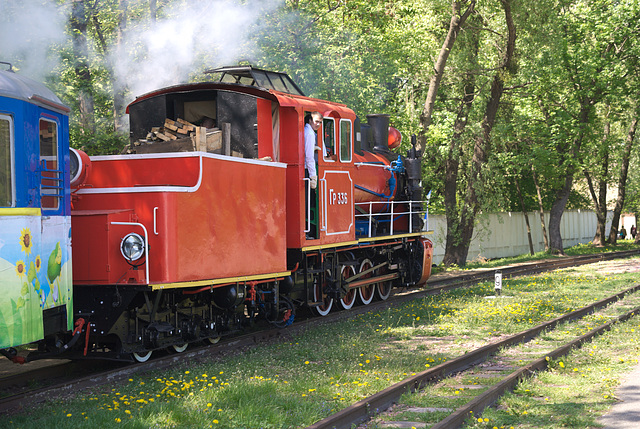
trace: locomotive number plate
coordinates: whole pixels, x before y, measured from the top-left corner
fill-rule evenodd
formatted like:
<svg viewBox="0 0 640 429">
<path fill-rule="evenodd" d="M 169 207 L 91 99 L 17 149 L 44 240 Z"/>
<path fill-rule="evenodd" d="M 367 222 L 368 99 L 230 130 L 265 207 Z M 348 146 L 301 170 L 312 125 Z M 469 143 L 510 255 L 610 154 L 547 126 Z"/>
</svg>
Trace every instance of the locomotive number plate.
<svg viewBox="0 0 640 429">
<path fill-rule="evenodd" d="M 327 235 L 332 235 L 350 233 L 353 227 L 354 220 L 353 182 L 348 171 L 325 171 L 321 181 L 322 203 L 322 229 L 324 229 Z"/>
</svg>

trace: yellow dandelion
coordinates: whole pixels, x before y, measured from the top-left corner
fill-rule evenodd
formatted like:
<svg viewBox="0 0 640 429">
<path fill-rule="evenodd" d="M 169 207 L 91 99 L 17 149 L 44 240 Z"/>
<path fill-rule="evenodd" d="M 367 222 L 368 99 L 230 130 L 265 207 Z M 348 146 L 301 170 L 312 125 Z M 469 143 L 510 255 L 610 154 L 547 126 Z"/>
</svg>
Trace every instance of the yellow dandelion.
<svg viewBox="0 0 640 429">
<path fill-rule="evenodd" d="M 29 255 L 31 251 L 32 245 L 32 237 L 31 233 L 30 228 L 22 228 L 21 233 L 20 242 L 22 251 L 26 253 L 25 254 Z"/>
<path fill-rule="evenodd" d="M 24 261 L 20 260 L 16 262 L 16 273 L 20 278 L 24 276 L 26 273 L 26 267 Z"/>
</svg>

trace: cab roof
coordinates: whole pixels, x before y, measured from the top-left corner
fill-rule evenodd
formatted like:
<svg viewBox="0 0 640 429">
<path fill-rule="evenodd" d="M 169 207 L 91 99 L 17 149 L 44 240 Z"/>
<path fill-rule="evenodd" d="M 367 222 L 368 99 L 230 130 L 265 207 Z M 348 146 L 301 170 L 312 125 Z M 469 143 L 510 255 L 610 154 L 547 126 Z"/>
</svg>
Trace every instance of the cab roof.
<svg viewBox="0 0 640 429">
<path fill-rule="evenodd" d="M 274 90 L 285 93 L 303 96 L 305 95 L 290 77 L 286 73 L 270 71 L 259 69 L 252 66 L 239 66 L 229 66 L 206 70 L 205 73 L 210 74 L 220 73 L 218 81 L 224 83 L 229 83 L 242 84 L 268 90 Z"/>
<path fill-rule="evenodd" d="M 324 114 L 332 111 L 339 112 L 342 117 L 355 117 L 355 113 L 345 105 L 340 103 L 307 97 L 297 86 L 286 73 L 268 71 L 249 66 L 228 66 L 204 71 L 208 74 L 220 73 L 220 77 L 216 80 L 205 82 L 185 83 L 158 89 L 139 96 L 127 106 L 125 113 L 129 113 L 129 107 L 154 97 L 170 94 L 204 90 L 224 90 L 244 93 L 278 102 L 281 107 L 301 107 L 310 111 L 317 110 Z"/>
<path fill-rule="evenodd" d="M 17 74 L 12 71 L 0 70 L 0 96 L 16 99 L 39 105 L 68 115 L 70 111 L 54 93 L 44 85 L 27 77 Z"/>
</svg>

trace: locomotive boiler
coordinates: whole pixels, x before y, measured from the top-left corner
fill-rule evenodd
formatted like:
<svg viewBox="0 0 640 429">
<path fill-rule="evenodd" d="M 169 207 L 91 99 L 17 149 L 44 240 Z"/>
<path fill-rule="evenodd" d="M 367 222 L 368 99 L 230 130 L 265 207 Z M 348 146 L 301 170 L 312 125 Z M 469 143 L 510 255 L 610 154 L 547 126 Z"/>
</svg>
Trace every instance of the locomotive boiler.
<svg viewBox="0 0 640 429">
<path fill-rule="evenodd" d="M 137 97 L 128 107 L 132 142 L 122 155 L 88 157 L 79 151 L 72 151 L 71 230 L 73 249 L 73 314 L 69 323 L 83 319 L 78 333 L 60 332 L 44 343 L 44 353 L 80 337 L 65 353 L 77 357 L 97 356 L 144 361 L 156 350 L 167 348 L 179 352 L 197 340 L 214 342 L 261 319 L 281 328 L 292 323 L 299 308 L 309 308 L 324 316 L 335 308 L 348 309 L 357 303 L 364 305 L 388 297 L 393 287 L 423 285 L 430 276 L 432 245 L 425 237 L 419 160 L 413 148 L 404 156 L 392 152 L 400 143 L 400 133 L 389 125 L 388 115 L 369 115 L 362 124 L 353 111 L 343 104 L 306 97 L 288 75 L 244 65 L 208 70 L 214 80 L 166 87 Z M 316 110 L 324 117 L 318 133 L 318 189 L 312 192 L 304 168 L 304 116 Z"/>
</svg>

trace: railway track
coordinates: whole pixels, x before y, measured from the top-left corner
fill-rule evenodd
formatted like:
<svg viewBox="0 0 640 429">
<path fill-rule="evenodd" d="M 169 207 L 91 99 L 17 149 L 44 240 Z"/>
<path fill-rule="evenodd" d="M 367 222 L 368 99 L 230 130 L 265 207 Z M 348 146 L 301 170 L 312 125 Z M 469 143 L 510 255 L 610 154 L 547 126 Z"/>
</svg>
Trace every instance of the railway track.
<svg viewBox="0 0 640 429">
<path fill-rule="evenodd" d="M 352 317 L 358 314 L 382 309 L 404 302 L 462 287 L 468 287 L 483 281 L 493 280 L 496 269 L 486 269 L 464 274 L 446 274 L 436 276 L 429 281 L 426 288 L 400 291 L 387 300 L 356 308 L 346 312 L 336 312 L 322 318 L 310 318 L 303 320 L 298 316 L 295 324 L 285 329 L 266 329 L 227 339 L 217 344 L 191 349 L 179 354 L 168 354 L 143 363 L 123 365 L 119 362 L 114 363 L 90 361 L 71 362 L 0 378 L 0 414 L 22 409 L 39 402 L 88 387 L 125 380 L 138 373 L 169 368 L 184 360 L 195 361 L 209 359 L 241 351 L 262 342 L 286 337 L 307 328 L 308 324 L 329 323 L 338 320 Z M 503 279 L 618 258 L 622 258 L 640 254 L 640 250 L 629 251 L 549 260 L 500 268 Z M 43 380 L 49 380 L 45 386 Z"/>
<path fill-rule="evenodd" d="M 473 371 L 476 378 L 499 377 L 496 371 L 511 370 L 510 365 L 505 366 L 503 362 L 493 362 L 489 360 L 499 352 L 536 338 L 561 324 L 578 320 L 640 291 L 640 285 L 636 285 L 626 290 L 592 304 L 503 339 L 468 352 L 463 355 L 416 374 L 346 408 L 306 428 L 309 429 L 333 429 L 352 428 L 385 412 L 406 393 L 417 392 L 452 375 Z M 507 375 L 465 404 L 455 409 L 441 408 L 414 408 L 409 411 L 418 414 L 448 413 L 447 417 L 430 426 L 431 429 L 459 428 L 471 416 L 477 417 L 489 406 L 508 391 L 514 388 L 519 381 L 537 371 L 546 369 L 550 361 L 556 360 L 595 337 L 611 329 L 614 324 L 624 321 L 640 313 L 640 305 L 600 326 L 551 350 L 539 351 L 539 355 L 526 365 L 521 366 Z M 424 427 L 424 423 L 408 422 L 393 422 L 383 416 L 378 418 L 380 424 L 366 427 Z M 460 386 L 460 390 L 482 388 L 487 386 Z"/>
</svg>

